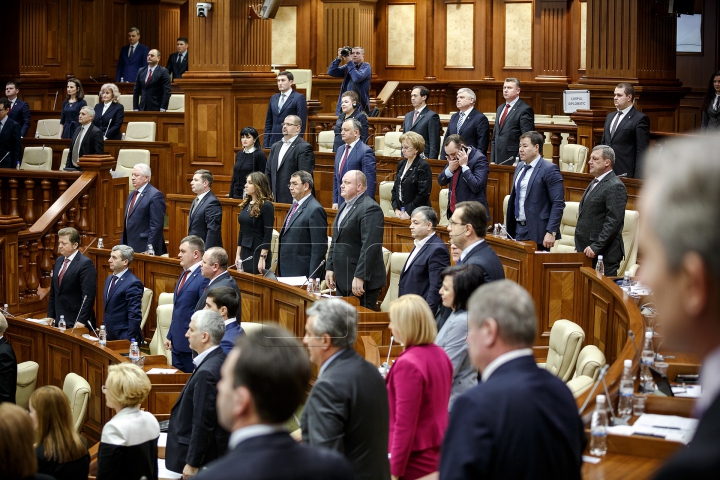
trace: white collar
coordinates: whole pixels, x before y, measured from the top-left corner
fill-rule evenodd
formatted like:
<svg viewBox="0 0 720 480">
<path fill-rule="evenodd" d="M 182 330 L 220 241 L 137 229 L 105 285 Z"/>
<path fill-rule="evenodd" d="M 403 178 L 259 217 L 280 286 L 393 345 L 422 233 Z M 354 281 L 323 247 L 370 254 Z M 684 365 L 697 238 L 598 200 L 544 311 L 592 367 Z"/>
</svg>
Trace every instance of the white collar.
<svg viewBox="0 0 720 480">
<path fill-rule="evenodd" d="M 210 347 L 206 350 L 201 353 L 200 353 L 192 360 L 196 368 L 200 365 L 205 358 L 214 350 L 220 347 L 218 346 L 220 345 L 215 345 Z"/>
<path fill-rule="evenodd" d="M 464 249 L 461 252 L 459 259 L 459 261 L 462 261 L 474 248 L 478 246 L 483 242 L 484 242 L 484 238 L 481 238 L 481 239 L 468 246 Z"/>
<path fill-rule="evenodd" d="M 312 196 L 311 192 L 310 194 L 309 192 L 308 195 L 307 195 L 298 201 L 296 200 L 293 201 L 293 203 L 298 203 L 298 208 Z"/>
<path fill-rule="evenodd" d="M 226 327 L 230 324 L 237 321 L 235 318 L 231 318 L 231 319 L 224 320 L 224 323 Z"/>
<path fill-rule="evenodd" d="M 126 268 L 120 272 L 116 274 L 113 275 L 119 279 L 128 271 L 128 268 Z"/>
<path fill-rule="evenodd" d="M 279 92 L 281 96 L 284 95 L 285 95 L 286 100 L 291 95 L 293 91 L 292 87 L 291 87 L 285 92 Z"/>
<path fill-rule="evenodd" d="M 256 424 L 234 430 L 230 436 L 228 445 L 231 450 L 235 448 L 237 445 L 246 440 L 256 437 L 273 434 L 285 430 L 284 425 L 276 425 Z"/>
<path fill-rule="evenodd" d="M 197 195 L 198 203 L 199 204 L 202 199 L 211 191 L 209 188 L 208 190 L 202 193 Z"/>
<path fill-rule="evenodd" d="M 75 252 L 66 258 L 71 262 L 74 260 L 79 252 L 79 250 L 75 250 Z"/>
<path fill-rule="evenodd" d="M 423 110 L 427 108 L 427 104 L 423 105 L 421 108 L 414 110 L 417 111 L 419 115 L 420 114 L 424 111 Z"/>
<path fill-rule="evenodd" d="M 295 135 L 286 141 L 283 137 L 282 143 L 283 141 L 283 143 L 288 145 L 292 143 L 299 135 Z"/>
<path fill-rule="evenodd" d="M 491 375 L 501 366 L 510 361 L 525 356 L 532 356 L 533 352 L 531 348 L 523 348 L 504 353 L 496 358 L 491 362 L 486 367 L 482 372 L 482 382 L 486 382 Z"/>
<path fill-rule="evenodd" d="M 216 280 L 227 273 L 228 273 L 226 269 L 225 271 L 224 271 L 213 278 L 209 280 L 208 286 L 214 282 Z"/>
<path fill-rule="evenodd" d="M 256 149 L 256 148 L 253 143 L 253 145 L 249 148 L 251 149 L 247 150 L 243 148 L 243 151 L 248 154 L 253 153 Z"/>
<path fill-rule="evenodd" d="M 631 104 L 631 105 L 622 110 L 618 110 L 623 116 L 626 115 L 633 106 L 633 104 Z"/>
<path fill-rule="evenodd" d="M 596 178 L 598 184 L 603 179 L 612 171 L 614 171 L 611 169 L 601 175 L 597 177 Z"/>
<path fill-rule="evenodd" d="M 358 138 L 350 144 L 349 143 L 349 147 L 351 150 L 355 148 L 356 144 L 360 141 L 360 138 Z M 345 144 L 347 149 L 348 144 Z"/>
<path fill-rule="evenodd" d="M 198 262 L 189 267 L 187 270 L 189 270 L 191 274 L 201 265 L 201 261 L 198 261 Z"/>
<path fill-rule="evenodd" d="M 520 98 L 519 94 L 515 99 L 509 102 L 505 102 L 505 103 L 510 105 L 510 109 L 512 109 L 517 102 L 518 102 Z"/>
<path fill-rule="evenodd" d="M 435 232 L 431 232 L 429 235 L 424 238 L 420 240 L 414 239 L 415 248 L 419 250 L 421 248 L 435 235 Z"/>
</svg>

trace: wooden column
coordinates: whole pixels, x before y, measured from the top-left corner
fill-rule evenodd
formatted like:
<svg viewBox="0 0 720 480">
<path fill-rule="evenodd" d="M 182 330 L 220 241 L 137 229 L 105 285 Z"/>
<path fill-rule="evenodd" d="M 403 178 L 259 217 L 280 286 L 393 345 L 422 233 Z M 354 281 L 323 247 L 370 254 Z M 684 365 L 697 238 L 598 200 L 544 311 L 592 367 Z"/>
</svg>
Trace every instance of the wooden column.
<svg viewBox="0 0 720 480">
<path fill-rule="evenodd" d="M 2 299 L 0 297 L 0 304 L 7 303 L 11 309 L 19 304 L 19 293 L 18 280 L 20 272 L 19 269 L 19 262 L 22 261 L 18 244 L 18 232 L 26 227 L 25 223 L 19 216 L 2 216 L 0 219 L 0 233 L 2 231 L 3 241 L 0 247 L 0 256 L 1 276 L 0 283 Z"/>
<path fill-rule="evenodd" d="M 375 60 L 374 52 L 375 38 L 374 20 L 375 14 L 376 0 L 356 1 L 332 0 L 323 0 L 323 21 L 319 35 L 321 42 L 318 53 L 323 60 L 320 65 L 329 65 L 337 55 L 337 48 L 344 45 L 364 47 L 365 52 L 365 61 L 373 65 Z"/>
<path fill-rule="evenodd" d="M 97 172 L 98 176 L 94 185 L 89 191 L 89 196 L 86 216 L 81 218 L 86 218 L 88 225 L 82 227 L 83 233 L 82 246 L 86 246 L 97 237 L 102 238 L 107 248 L 119 244 L 122 232 L 124 208 L 128 193 L 129 185 L 127 177 L 114 179 L 111 177 L 110 170 L 116 167 L 116 159 L 109 155 L 82 156 L 79 163 L 84 172 Z"/>
<path fill-rule="evenodd" d="M 536 69 L 539 73 L 534 80 L 541 81 L 555 81 L 565 83 L 569 81 L 567 69 L 568 65 L 567 59 L 568 43 L 568 0 L 540 0 L 535 2 L 535 20 L 534 43 L 536 47 L 534 50 Z"/>
</svg>

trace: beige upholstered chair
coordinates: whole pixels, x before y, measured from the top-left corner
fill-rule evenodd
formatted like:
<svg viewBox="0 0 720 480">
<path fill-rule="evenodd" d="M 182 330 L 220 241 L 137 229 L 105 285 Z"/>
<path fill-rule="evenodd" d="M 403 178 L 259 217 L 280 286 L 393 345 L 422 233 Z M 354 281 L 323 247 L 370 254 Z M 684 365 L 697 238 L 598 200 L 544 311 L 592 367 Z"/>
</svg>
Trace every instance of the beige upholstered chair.
<svg viewBox="0 0 720 480">
<path fill-rule="evenodd" d="M 128 178 L 130 193 L 134 190 L 131 179 L 131 174 L 135 165 L 142 163 L 150 166 L 150 151 L 142 149 L 120 149 L 118 155 L 115 170 L 117 172 L 125 173 Z"/>
<path fill-rule="evenodd" d="M 85 100 L 88 107 L 92 109 L 99 103 L 99 95 L 89 95 L 84 97 L 84 101 Z"/>
<path fill-rule="evenodd" d="M 131 141 L 154 142 L 156 137 L 156 129 L 157 127 L 155 122 L 129 122 L 127 125 L 125 141 Z"/>
<path fill-rule="evenodd" d="M 384 247 L 382 247 L 382 252 L 383 260 L 386 272 L 386 276 L 389 273 L 390 269 L 390 260 L 392 252 L 388 249 Z"/>
<path fill-rule="evenodd" d="M 622 233 L 625 253 L 625 257 L 621 263 L 618 271 L 618 275 L 623 275 L 626 270 L 631 270 L 631 267 L 636 264 L 637 260 L 638 246 L 639 211 L 627 210 L 625 212 L 624 226 Z"/>
<path fill-rule="evenodd" d="M 546 363 L 540 366 L 558 377 L 563 381 L 566 382 L 570 379 L 575 367 L 580 350 L 585 337 L 585 333 L 581 327 L 575 323 L 568 320 L 556 320 L 551 329 L 549 342 L 548 357 Z"/>
<path fill-rule="evenodd" d="M 555 124 L 566 124 L 575 125 L 575 123 L 571 120 L 570 116 L 564 115 L 553 115 L 551 119 L 552 123 Z"/>
<path fill-rule="evenodd" d="M 61 160 L 59 168 L 60 171 L 63 171 L 65 168 L 69 154 L 69 148 L 65 148 L 67 149 L 64 149 L 61 155 Z"/>
<path fill-rule="evenodd" d="M 377 156 L 378 155 L 383 155 L 384 147 L 384 139 L 385 137 L 381 135 L 376 135 L 374 138 L 374 150 Z"/>
<path fill-rule="evenodd" d="M 273 229 L 271 240 L 271 248 L 272 262 L 275 264 L 271 266 L 270 270 L 276 273 L 276 269 L 277 265 L 276 261 L 278 257 L 279 232 Z M 268 267 L 268 265 L 265 266 Z"/>
<path fill-rule="evenodd" d="M 577 365 L 573 379 L 567 382 L 568 387 L 576 398 L 589 389 L 598 377 L 601 369 L 606 363 L 606 359 L 603 353 L 595 345 L 588 345 L 581 350 L 577 360 Z"/>
<path fill-rule="evenodd" d="M 25 147 L 20 168 L 23 170 L 46 170 L 48 171 L 52 169 L 52 149 L 46 146 L 44 147 Z"/>
<path fill-rule="evenodd" d="M 76 431 L 79 431 L 84 423 L 89 401 L 91 390 L 89 383 L 82 377 L 74 373 L 68 373 L 63 384 L 63 392 L 69 401 L 73 417 L 73 421 Z"/>
<path fill-rule="evenodd" d="M 38 139 L 51 139 L 56 138 L 59 132 L 60 118 L 56 119 L 41 119 L 37 121 L 36 131 L 39 136 Z"/>
<path fill-rule="evenodd" d="M 560 252 L 562 253 L 575 251 L 574 237 L 577 224 L 578 214 L 579 202 L 566 202 L 559 229 L 561 236 L 561 238 L 555 242 L 554 246 L 549 250 L 552 252 Z"/>
<path fill-rule="evenodd" d="M 249 322 L 242 322 L 242 327 L 246 334 L 249 334 L 255 332 L 259 332 L 263 329 L 263 324 L 261 323 Z"/>
<path fill-rule="evenodd" d="M 483 114 L 487 117 L 488 121 L 493 121 L 493 123 L 496 119 L 496 112 L 483 112 Z"/>
<path fill-rule="evenodd" d="M 168 105 L 167 112 L 185 112 L 185 94 L 171 94 Z"/>
<path fill-rule="evenodd" d="M 451 113 L 443 114 L 439 114 L 440 121 L 445 120 L 449 121 L 454 113 L 457 113 L 455 112 L 449 112 Z"/>
<path fill-rule="evenodd" d="M 380 310 L 384 312 L 389 311 L 390 303 L 398 297 L 399 280 L 402 269 L 410 254 L 409 252 L 393 252 L 390 257 L 390 280 L 386 294 L 381 304 Z"/>
<path fill-rule="evenodd" d="M 124 108 L 125 112 L 132 112 L 133 110 L 133 95 L 131 94 L 121 94 L 118 100 L 118 103 L 122 104 Z M 134 81 L 132 80 L 127 80 L 130 81 Z"/>
<path fill-rule="evenodd" d="M 24 409 L 28 409 L 29 398 L 35 389 L 39 367 L 38 363 L 31 361 L 26 361 L 17 365 L 16 404 Z"/>
<path fill-rule="evenodd" d="M 311 99 L 312 85 L 312 78 L 313 74 L 311 69 L 290 69 L 286 70 L 293 74 L 294 79 L 293 81 L 295 88 L 300 89 L 305 89 L 305 95 L 307 100 Z"/>
<path fill-rule="evenodd" d="M 141 307 L 142 317 L 141 324 L 140 328 L 143 329 L 149 315 L 150 308 L 153 295 L 153 291 L 148 288 L 144 288 L 142 299 Z"/>
<path fill-rule="evenodd" d="M 506 223 L 508 206 L 510 195 L 506 195 L 503 200 L 503 216 L 501 220 L 495 223 L 507 224 Z"/>
<path fill-rule="evenodd" d="M 383 154 L 384 156 L 399 157 L 401 156 L 401 144 L 399 139 L 402 134 L 402 132 L 393 131 L 395 132 L 387 132 L 384 137 L 384 143 Z"/>
<path fill-rule="evenodd" d="M 321 131 L 318 135 L 318 151 L 323 152 L 332 152 L 335 135 L 334 136 L 334 131 L 330 130 Z"/>
<path fill-rule="evenodd" d="M 151 355 L 165 355 L 167 359 L 167 364 L 170 365 L 172 361 L 171 351 L 166 349 L 164 345 L 164 340 L 168 333 L 172 318 L 173 304 L 165 304 L 163 305 L 159 305 L 156 310 L 157 326 L 153 337 L 150 342 L 149 346 Z"/>
<path fill-rule="evenodd" d="M 449 222 L 447 215 L 447 211 L 449 200 L 449 188 L 445 188 L 440 190 L 439 197 L 439 213 L 440 215 L 438 224 L 441 226 L 447 226 Z"/>
<path fill-rule="evenodd" d="M 163 305 L 173 305 L 174 299 L 174 295 L 175 294 L 166 292 L 161 292 L 158 298 L 158 306 Z"/>
<path fill-rule="evenodd" d="M 588 154 L 588 148 L 584 146 L 575 144 L 567 144 L 561 147 L 560 170 L 565 171 L 581 173 L 585 170 L 585 166 L 587 162 Z"/>
<path fill-rule="evenodd" d="M 534 117 L 534 123 L 537 124 L 550 124 L 552 115 L 540 114 L 535 114 Z"/>
<path fill-rule="evenodd" d="M 394 185 L 394 181 L 382 181 L 379 186 L 380 200 L 380 206 L 383 212 L 385 217 L 396 217 L 391 203 L 392 197 L 392 190 Z"/>
</svg>

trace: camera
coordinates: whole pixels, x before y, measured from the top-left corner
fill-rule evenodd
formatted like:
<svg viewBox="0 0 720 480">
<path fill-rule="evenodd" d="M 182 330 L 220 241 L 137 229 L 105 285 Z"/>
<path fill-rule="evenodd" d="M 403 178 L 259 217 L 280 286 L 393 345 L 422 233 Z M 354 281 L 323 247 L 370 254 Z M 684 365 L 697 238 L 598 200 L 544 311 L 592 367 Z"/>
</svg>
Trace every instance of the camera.
<svg viewBox="0 0 720 480">
<path fill-rule="evenodd" d="M 197 16 L 202 18 L 206 17 L 209 10 L 213 8 L 211 3 L 197 3 L 196 6 L 197 12 Z"/>
<path fill-rule="evenodd" d="M 352 47 L 348 46 L 344 46 L 343 48 L 342 46 L 341 55 L 343 57 L 348 57 L 351 55 L 352 51 Z"/>
</svg>

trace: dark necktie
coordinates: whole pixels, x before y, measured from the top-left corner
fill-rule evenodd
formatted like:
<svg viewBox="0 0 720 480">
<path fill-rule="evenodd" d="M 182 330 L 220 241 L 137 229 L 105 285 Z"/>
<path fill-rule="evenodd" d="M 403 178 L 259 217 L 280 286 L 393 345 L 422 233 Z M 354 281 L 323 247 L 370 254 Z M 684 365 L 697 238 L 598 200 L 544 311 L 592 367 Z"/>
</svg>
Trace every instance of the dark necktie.
<svg viewBox="0 0 720 480">
<path fill-rule="evenodd" d="M 139 194 L 139 189 L 137 189 L 134 191 L 133 198 L 128 209 L 128 216 L 130 215 L 134 208 L 137 198 Z"/>
<path fill-rule="evenodd" d="M 617 128 L 619 122 L 622 115 L 622 111 L 618 111 L 612 125 L 611 124 L 610 134 L 611 140 Z"/>
<path fill-rule="evenodd" d="M 499 128 L 501 129 L 507 116 L 508 112 L 510 108 L 510 104 L 506 104 L 502 115 L 499 122 Z"/>
<path fill-rule="evenodd" d="M 416 110 L 413 117 L 412 125 L 414 125 L 417 120 L 419 113 L 420 112 Z"/>
<path fill-rule="evenodd" d="M 150 81 L 152 77 L 153 71 L 152 69 L 148 69 L 148 75 L 146 81 L 146 85 L 149 84 Z"/>
<path fill-rule="evenodd" d="M 578 209 L 579 209 L 578 214 L 581 213 L 585 199 L 591 192 L 595 187 L 599 181 L 597 178 L 595 178 L 586 190 L 581 199 Z"/>
<path fill-rule="evenodd" d="M 59 274 L 58 281 L 58 285 L 60 286 L 62 282 L 65 273 L 68 265 L 70 261 L 70 259 L 66 257 L 62 268 Z"/>
<path fill-rule="evenodd" d="M 197 206 L 199 202 L 198 199 L 198 197 L 196 197 L 193 201 L 190 211 L 189 216 L 192 217 Z"/>
<path fill-rule="evenodd" d="M 339 171 L 341 178 L 343 174 L 343 170 L 344 166 L 349 154 L 349 152 L 351 149 L 350 145 L 346 145 L 344 155 L 340 164 L 338 172 Z"/>
<path fill-rule="evenodd" d="M 523 168 L 523 170 L 520 175 L 515 186 L 516 193 L 515 202 L 515 216 L 516 220 L 519 216 L 520 204 L 520 196 L 521 184 L 526 174 L 531 167 L 528 163 Z"/>
<path fill-rule="evenodd" d="M 115 285 L 118 278 L 115 274 L 111 278 L 111 282 L 107 293 L 106 298 L 109 298 L 110 294 L 112 291 Z"/>
<path fill-rule="evenodd" d="M 450 206 L 450 212 L 454 212 L 457 201 L 456 193 L 457 189 L 457 184 L 462 171 L 462 167 L 458 167 L 453 174 L 451 191 Z"/>
<path fill-rule="evenodd" d="M 135 49 L 134 45 L 131 45 L 129 51 L 128 58 L 131 58 L 134 52 L 134 47 Z"/>
</svg>

